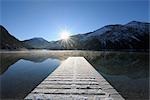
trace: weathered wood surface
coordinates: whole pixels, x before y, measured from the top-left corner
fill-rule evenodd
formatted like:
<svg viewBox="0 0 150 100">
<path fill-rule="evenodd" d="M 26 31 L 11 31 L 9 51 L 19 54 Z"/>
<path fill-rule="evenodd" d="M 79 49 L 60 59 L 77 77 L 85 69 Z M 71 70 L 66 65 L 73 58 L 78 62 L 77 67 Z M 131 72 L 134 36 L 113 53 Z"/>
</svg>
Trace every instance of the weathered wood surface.
<svg viewBox="0 0 150 100">
<path fill-rule="evenodd" d="M 70 57 L 62 63 L 59 67 L 42 82 L 29 94 L 27 96 L 25 99 L 31 99 L 35 100 L 39 99 L 58 100 L 124 100 L 122 96 L 103 78 L 87 61 L 84 57 Z"/>
</svg>

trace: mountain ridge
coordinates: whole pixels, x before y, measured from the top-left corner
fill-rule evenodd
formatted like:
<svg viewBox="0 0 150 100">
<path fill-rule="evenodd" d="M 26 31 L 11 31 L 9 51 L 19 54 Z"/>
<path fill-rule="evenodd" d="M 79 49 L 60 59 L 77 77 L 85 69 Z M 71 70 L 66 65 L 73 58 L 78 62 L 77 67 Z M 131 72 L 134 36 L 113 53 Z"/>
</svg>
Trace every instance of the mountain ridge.
<svg viewBox="0 0 150 100">
<path fill-rule="evenodd" d="M 123 25 L 119 24 L 107 25 L 92 32 L 88 32 L 88 33 L 72 35 L 68 41 L 61 40 L 53 41 L 48 41 L 40 37 L 37 37 L 30 39 L 22 41 L 21 42 L 26 48 L 31 49 L 41 49 L 60 50 L 112 50 L 116 51 L 121 50 L 128 51 L 149 51 L 149 38 L 150 30 L 149 32 L 150 23 L 146 22 L 132 21 L 125 24 Z"/>
<path fill-rule="evenodd" d="M 45 49 L 46 46 L 49 45 L 49 42 L 46 40 L 40 37 L 36 37 L 26 40 L 22 41 L 22 43 L 24 43 L 26 47 L 26 48 L 31 49 L 35 49 L 33 48 L 40 49 Z"/>
</svg>

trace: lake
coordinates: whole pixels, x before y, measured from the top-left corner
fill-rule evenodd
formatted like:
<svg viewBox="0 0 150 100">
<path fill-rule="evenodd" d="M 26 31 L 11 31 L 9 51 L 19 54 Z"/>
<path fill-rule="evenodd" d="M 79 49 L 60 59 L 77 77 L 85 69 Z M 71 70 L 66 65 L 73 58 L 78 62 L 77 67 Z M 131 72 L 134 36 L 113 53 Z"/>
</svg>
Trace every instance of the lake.
<svg viewBox="0 0 150 100">
<path fill-rule="evenodd" d="M 35 51 L 13 51 L 9 52 L 9 51 L 2 52 L 0 53 L 1 57 L 0 76 L 0 86 L 1 84 L 0 93 L 0 98 L 3 99 L 22 99 L 36 87 L 43 80 L 50 74 L 66 59 L 71 56 L 84 56 L 103 77 L 119 92 L 122 96 L 128 100 L 148 100 L 149 94 L 149 55 L 148 53 L 136 52 L 116 52 L 94 51 L 53 51 L 41 50 L 37 50 Z"/>
</svg>

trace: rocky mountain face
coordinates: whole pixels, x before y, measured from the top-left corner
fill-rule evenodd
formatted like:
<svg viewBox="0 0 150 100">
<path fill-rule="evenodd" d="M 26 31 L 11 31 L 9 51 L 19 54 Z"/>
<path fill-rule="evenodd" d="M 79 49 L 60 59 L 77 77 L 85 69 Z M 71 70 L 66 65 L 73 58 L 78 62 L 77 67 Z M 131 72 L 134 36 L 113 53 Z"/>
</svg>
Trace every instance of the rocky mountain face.
<svg viewBox="0 0 150 100">
<path fill-rule="evenodd" d="M 18 49 L 16 50 L 25 49 L 24 44 L 16 38 L 14 36 L 10 35 L 10 34 L 4 27 L 0 25 L 0 49 L 14 50 Z"/>
<path fill-rule="evenodd" d="M 49 42 L 42 38 L 35 38 L 27 40 L 21 42 L 14 37 L 12 36 L 3 28 L 1 34 L 3 33 L 3 35 L 1 39 L 2 40 L 1 45 L 2 43 L 1 48 L 10 48 L 15 47 L 13 48 L 25 47 L 29 49 L 41 49 L 60 50 L 100 50 L 127 51 L 149 51 L 149 42 L 150 32 L 149 27 L 150 29 L 150 23 L 146 23 L 142 22 L 133 21 L 123 25 L 118 24 L 112 25 L 108 25 L 101 28 L 92 32 L 87 33 L 83 34 L 72 35 L 68 40 L 64 40 L 52 41 Z M 16 42 L 8 42 L 10 41 L 14 41 Z M 9 44 L 12 43 L 14 44 Z M 11 36 L 11 40 L 10 38 Z"/>
<path fill-rule="evenodd" d="M 149 32 L 150 34 L 149 28 L 150 24 L 149 23 L 145 23 L 133 21 L 129 23 L 124 25 L 109 25 L 102 28 L 91 33 L 84 37 L 83 41 L 90 41 L 85 44 L 87 47 L 90 43 L 95 44 L 98 50 L 104 49 L 121 50 L 128 50 L 126 49 L 135 50 L 145 50 L 149 48 Z M 89 49 L 93 49 L 92 47 L 88 47 Z M 92 43 L 93 42 L 95 43 Z"/>
</svg>

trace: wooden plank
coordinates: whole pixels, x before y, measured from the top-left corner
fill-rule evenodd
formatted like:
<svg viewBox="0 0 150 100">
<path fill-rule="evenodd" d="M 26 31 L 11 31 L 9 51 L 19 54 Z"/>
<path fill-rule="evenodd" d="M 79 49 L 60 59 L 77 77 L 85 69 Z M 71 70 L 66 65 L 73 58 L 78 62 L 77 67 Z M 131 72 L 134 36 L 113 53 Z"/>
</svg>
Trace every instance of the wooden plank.
<svg viewBox="0 0 150 100">
<path fill-rule="evenodd" d="M 112 100 L 124 100 L 124 98 L 107 82 L 94 68 L 84 57 L 70 57 L 62 63 L 59 67 L 42 82 L 29 94 L 27 95 L 25 99 L 42 99 L 61 100 L 103 100 L 107 100 L 105 99 Z"/>
</svg>

